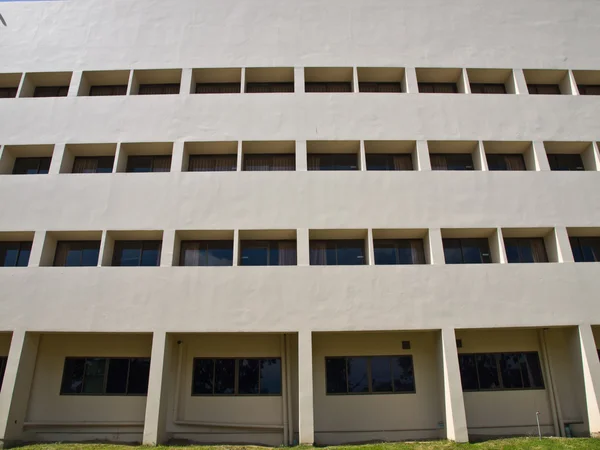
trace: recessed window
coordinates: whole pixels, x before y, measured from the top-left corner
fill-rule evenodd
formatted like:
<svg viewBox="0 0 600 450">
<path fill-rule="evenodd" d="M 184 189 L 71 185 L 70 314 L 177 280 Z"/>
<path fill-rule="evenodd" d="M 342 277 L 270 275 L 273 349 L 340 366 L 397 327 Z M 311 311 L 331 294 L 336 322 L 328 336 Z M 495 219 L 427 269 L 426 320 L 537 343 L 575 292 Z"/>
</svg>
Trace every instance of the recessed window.
<svg viewBox="0 0 600 450">
<path fill-rule="evenodd" d="M 432 153 L 430 156 L 432 170 L 442 170 L 465 171 L 469 171 L 474 170 L 472 155 L 467 153 L 449 154 L 451 153 L 439 153 L 441 154 Z"/>
<path fill-rule="evenodd" d="M 238 151 L 238 142 L 234 141 L 220 141 L 216 142 L 184 142 L 184 148 L 183 165 L 182 170 L 193 172 L 212 172 L 233 171 L 237 171 Z"/>
<path fill-rule="evenodd" d="M 305 92 L 310 93 L 342 93 L 353 92 L 353 68 L 312 68 L 305 68 Z"/>
<path fill-rule="evenodd" d="M 429 82 L 419 82 L 418 85 L 420 93 L 458 93 L 458 89 L 456 83 Z"/>
<path fill-rule="evenodd" d="M 337 171 L 358 170 L 358 156 L 355 154 L 308 154 L 308 170 L 312 171 L 316 170 L 333 171 Z"/>
<path fill-rule="evenodd" d="M 232 171 L 237 171 L 237 155 L 190 155 L 189 160 L 188 171 L 195 172 L 209 172 Z"/>
<path fill-rule="evenodd" d="M 456 68 L 417 68 L 416 72 L 419 90 L 420 93 L 438 93 L 442 94 L 455 93 L 465 93 L 465 87 L 463 82 L 462 84 L 462 69 Z"/>
<path fill-rule="evenodd" d="M 66 97 L 68 93 L 72 75 L 72 72 L 49 72 L 45 73 L 26 73 L 20 93 L 20 97 Z"/>
<path fill-rule="evenodd" d="M 489 246 L 488 238 L 444 238 L 443 243 L 445 260 L 446 264 L 474 264 L 491 263 L 492 261 Z"/>
<path fill-rule="evenodd" d="M 570 237 L 570 242 L 575 262 L 600 262 L 600 237 Z"/>
<path fill-rule="evenodd" d="M 129 156 L 128 158 L 126 171 L 135 173 L 156 172 L 169 172 L 171 165 L 171 155 L 140 155 L 138 156 Z"/>
<path fill-rule="evenodd" d="M 68 93 L 69 86 L 39 86 L 34 89 L 33 97 L 66 97 Z"/>
<path fill-rule="evenodd" d="M 577 84 L 579 95 L 600 95 L 600 71 L 592 70 L 574 70 L 573 75 Z"/>
<path fill-rule="evenodd" d="M 556 171 L 581 171 L 585 170 L 583 161 L 581 155 L 577 154 L 548 154 L 548 159 L 551 170 Z"/>
<path fill-rule="evenodd" d="M 32 242 L 30 241 L 3 241 L 5 242 L 0 241 L 0 267 L 27 267 L 30 257 Z"/>
<path fill-rule="evenodd" d="M 115 71 L 83 71 L 78 93 L 78 96 L 123 96 L 127 94 L 130 72 L 129 70 L 119 70 Z"/>
<path fill-rule="evenodd" d="M 281 395 L 282 388 L 281 371 L 281 358 L 194 358 L 193 363 L 192 396 L 216 396 L 220 395 L 227 396 L 258 396 Z"/>
<path fill-rule="evenodd" d="M 327 395 L 370 394 L 387 394 L 416 393 L 413 362 L 411 354 L 401 356 L 368 356 L 346 357 L 325 357 L 326 377 L 326 391 Z"/>
<path fill-rule="evenodd" d="M 340 240 L 331 239 L 333 240 L 310 240 L 310 265 L 362 265 L 366 264 L 365 257 L 365 243 L 363 239 Z"/>
<path fill-rule="evenodd" d="M 489 171 L 522 171 L 526 170 L 525 160 L 522 154 L 488 154 L 486 155 Z"/>
<path fill-rule="evenodd" d="M 9 73 L 7 74 L 0 74 L 0 99 L 7 98 L 14 98 L 16 97 L 21 78 L 21 73 Z"/>
<path fill-rule="evenodd" d="M 200 94 L 226 94 L 241 93 L 241 87 L 239 83 L 197 83 L 195 93 Z"/>
<path fill-rule="evenodd" d="M 561 95 L 559 84 L 527 84 L 529 94 L 536 95 Z"/>
<path fill-rule="evenodd" d="M 51 157 L 26 157 L 22 158 L 15 158 L 14 168 L 12 174 L 24 174 L 28 175 L 37 174 L 48 174 L 49 169 L 51 160 Z"/>
<path fill-rule="evenodd" d="M 98 85 L 90 87 L 89 96 L 119 96 L 126 95 L 127 91 L 127 85 Z"/>
<path fill-rule="evenodd" d="M 424 248 L 422 239 L 374 239 L 374 256 L 376 265 L 393 265 L 416 264 L 425 264 Z"/>
<path fill-rule="evenodd" d="M 244 171 L 295 171 L 295 154 L 287 155 L 283 154 L 279 155 L 273 154 L 252 154 L 244 156 Z"/>
<path fill-rule="evenodd" d="M 195 84 L 194 92 L 198 94 L 232 94 L 241 92 L 241 68 L 216 68 L 214 69 L 193 69 L 193 81 Z"/>
<path fill-rule="evenodd" d="M 288 68 L 247 68 L 245 73 L 246 81 L 246 93 L 294 93 L 294 69 L 290 67 Z"/>
<path fill-rule="evenodd" d="M 74 158 L 72 173 L 82 173 L 86 174 L 95 173 L 112 173 L 114 162 L 114 156 L 97 156 L 87 157 L 79 156 Z"/>
<path fill-rule="evenodd" d="M 130 240 L 128 241 L 115 241 L 114 248 L 112 266 L 160 266 L 161 246 L 162 242 L 157 240 Z"/>
<path fill-rule="evenodd" d="M 470 84 L 470 89 L 472 94 L 499 94 L 516 93 L 516 88 L 513 75 L 512 70 L 508 69 L 467 69 L 467 72 Z"/>
<path fill-rule="evenodd" d="M 180 266 L 233 266 L 233 242 L 230 240 L 203 240 L 191 241 L 181 241 Z"/>
<path fill-rule="evenodd" d="M 75 357 L 66 357 L 64 366 L 60 394 L 65 395 L 112 395 L 116 396 L 139 395 L 143 396 L 147 395 L 150 369 L 150 358 L 120 358 L 89 357 L 85 358 Z"/>
<path fill-rule="evenodd" d="M 0 356 L 0 391 L 2 386 L 6 368 L 8 357 L 6 356 Z"/>
<path fill-rule="evenodd" d="M 296 240 L 242 240 L 240 246 L 240 252 L 241 258 L 239 263 L 243 266 L 274 266 L 297 265 L 297 259 Z"/>
<path fill-rule="evenodd" d="M 541 263 L 548 262 L 548 258 L 543 238 L 534 237 L 536 238 L 505 238 L 504 240 L 508 263 Z"/>
<path fill-rule="evenodd" d="M 539 389 L 544 389 L 544 382 L 538 352 L 513 352 L 511 353 L 493 353 L 459 354 L 459 364 L 463 391 L 485 391 Z"/>
<path fill-rule="evenodd" d="M 182 69 L 166 69 L 162 70 L 138 70 L 134 71 L 132 94 L 143 95 L 160 95 L 179 94 L 180 90 L 181 77 Z"/>
<path fill-rule="evenodd" d="M 138 95 L 170 95 L 179 94 L 180 88 L 180 83 L 162 83 L 160 84 L 140 84 L 139 86 Z"/>
<path fill-rule="evenodd" d="M 471 93 L 476 94 L 507 94 L 506 89 L 504 84 L 498 83 L 471 83 L 470 85 L 471 89 Z"/>
<path fill-rule="evenodd" d="M 359 84 L 359 92 L 376 93 L 398 93 L 403 92 L 402 85 L 404 77 L 404 68 L 361 68 L 363 67 L 357 69 Z"/>
<path fill-rule="evenodd" d="M 573 94 L 570 82 L 569 75 L 567 70 L 555 70 L 533 69 L 524 69 L 524 73 L 529 93 L 533 95 L 571 95 Z"/>
<path fill-rule="evenodd" d="M 15 98 L 17 93 L 18 88 L 14 87 L 0 87 L 0 99 L 5 98 Z"/>
<path fill-rule="evenodd" d="M 367 153 L 366 158 L 367 170 L 382 171 L 396 171 L 413 170 L 412 155 L 408 154 L 377 154 Z"/>
<path fill-rule="evenodd" d="M 54 266 L 73 267 L 97 266 L 98 262 L 100 245 L 100 241 L 58 241 L 54 261 Z"/>
</svg>

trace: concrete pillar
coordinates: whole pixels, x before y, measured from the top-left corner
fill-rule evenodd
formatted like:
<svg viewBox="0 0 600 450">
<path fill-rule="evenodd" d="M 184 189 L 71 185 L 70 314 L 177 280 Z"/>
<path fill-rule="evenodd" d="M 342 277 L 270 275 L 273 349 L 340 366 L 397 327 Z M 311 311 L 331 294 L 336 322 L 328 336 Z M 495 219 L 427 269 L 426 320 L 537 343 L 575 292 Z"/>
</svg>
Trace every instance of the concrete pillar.
<svg viewBox="0 0 600 450">
<path fill-rule="evenodd" d="M 463 395 L 456 342 L 454 329 L 450 328 L 443 328 L 440 334 L 440 348 L 443 377 L 444 405 L 446 437 L 449 440 L 459 442 L 469 442 L 468 433 Z"/>
<path fill-rule="evenodd" d="M 373 230 L 368 228 L 367 233 L 367 259 L 366 264 L 369 265 L 375 265 L 375 258 L 374 245 Z"/>
<path fill-rule="evenodd" d="M 522 69 L 513 69 L 513 80 L 515 88 L 515 94 L 525 95 L 529 95 L 526 79 L 524 73 Z"/>
<path fill-rule="evenodd" d="M 553 231 L 546 237 L 545 242 L 549 259 L 552 262 L 557 262 L 561 263 L 566 262 L 574 262 L 574 259 L 568 234 L 566 227 L 555 227 Z"/>
<path fill-rule="evenodd" d="M 99 251 L 98 266 L 101 267 L 106 266 L 110 266 L 112 261 L 112 256 L 114 248 L 114 239 L 110 235 L 107 230 L 103 230 L 102 235 L 101 242 Z"/>
<path fill-rule="evenodd" d="M 493 262 L 496 263 L 504 264 L 508 262 L 504 242 L 502 230 L 501 228 L 497 228 L 493 234 L 489 237 L 490 245 L 490 249 L 492 257 Z"/>
<path fill-rule="evenodd" d="M 173 145 L 172 161 L 170 171 L 173 172 L 182 172 L 184 165 L 184 147 L 185 143 L 182 141 L 176 141 Z"/>
<path fill-rule="evenodd" d="M 566 74 L 559 84 L 560 88 L 561 94 L 566 95 L 579 95 L 578 88 L 573 74 L 571 70 L 567 70 Z"/>
<path fill-rule="evenodd" d="M 362 140 L 360 141 L 359 142 L 359 170 L 362 171 L 366 171 L 367 169 L 366 159 L 365 144 L 363 140 Z"/>
<path fill-rule="evenodd" d="M 309 230 L 304 228 L 300 229 L 297 229 L 297 266 L 310 266 L 310 255 Z"/>
<path fill-rule="evenodd" d="M 180 94 L 185 95 L 189 95 L 195 92 L 195 84 L 193 74 L 193 69 L 189 68 L 182 69 L 180 90 Z"/>
<path fill-rule="evenodd" d="M 168 401 L 168 376 L 170 364 L 170 359 L 172 351 L 171 339 L 167 336 L 166 332 L 161 331 L 153 333 L 151 360 L 146 407 L 143 437 L 143 445 L 157 445 L 166 442 L 166 421 Z"/>
<path fill-rule="evenodd" d="M 429 154 L 427 141 L 420 140 L 416 142 L 416 158 L 415 169 L 421 171 L 431 171 L 431 166 Z M 415 161 L 412 162 L 415 163 Z"/>
<path fill-rule="evenodd" d="M 296 156 L 295 154 L 296 162 L 296 171 L 307 171 L 307 145 L 306 141 L 296 141 Z"/>
<path fill-rule="evenodd" d="M 311 331 L 301 331 L 298 335 L 298 380 L 299 394 L 298 401 L 299 409 L 298 413 L 299 423 L 299 445 L 310 445 L 314 444 L 314 423 L 313 400 L 313 372 L 312 349 L 312 335 Z"/>
<path fill-rule="evenodd" d="M 354 93 L 358 93 L 359 91 L 359 83 L 358 76 L 357 67 L 353 67 L 352 69 L 353 73 L 352 77 L 353 91 Z"/>
<path fill-rule="evenodd" d="M 28 265 L 30 267 L 40 267 L 42 260 L 42 256 L 44 252 L 44 247 L 46 239 L 46 232 L 42 230 L 37 230 L 39 231 L 35 231 Z"/>
<path fill-rule="evenodd" d="M 63 159 L 65 156 L 65 150 L 66 146 L 63 142 L 59 144 L 55 144 L 48 173 L 53 175 L 55 174 L 59 174 L 63 165 Z"/>
<path fill-rule="evenodd" d="M 239 266 L 240 264 L 240 245 L 239 230 L 235 228 L 234 232 L 233 243 L 233 266 Z"/>
<path fill-rule="evenodd" d="M 174 258 L 176 235 L 176 230 L 163 230 L 163 237 L 161 249 L 160 266 L 163 267 L 168 267 L 173 266 Z"/>
<path fill-rule="evenodd" d="M 582 154 L 582 158 L 584 165 L 585 170 L 592 171 L 600 171 L 600 155 L 597 143 L 593 141 L 588 147 Z"/>
<path fill-rule="evenodd" d="M 81 84 L 87 85 L 86 84 L 82 71 L 73 71 L 71 78 L 67 95 L 67 97 L 75 97 L 79 95 L 81 88 Z M 89 91 L 89 86 L 88 89 Z"/>
<path fill-rule="evenodd" d="M 424 239 L 425 251 L 426 262 L 429 264 L 445 264 L 445 259 L 442 239 L 441 230 L 439 227 L 434 229 L 430 229 Z"/>
<path fill-rule="evenodd" d="M 489 170 L 485 151 L 484 146 L 482 141 L 478 141 L 478 142 L 472 156 L 473 158 L 474 169 L 481 171 L 487 171 Z"/>
<path fill-rule="evenodd" d="M 457 84 L 458 92 L 461 93 L 467 94 L 471 94 L 470 84 L 468 76 L 467 71 L 464 67 L 461 71 L 459 78 L 457 81 Z"/>
<path fill-rule="evenodd" d="M 591 326 L 588 324 L 578 326 L 578 331 L 581 354 L 587 413 L 590 435 L 597 438 L 600 437 L 600 360 L 598 359 L 597 348 L 594 338 Z"/>
<path fill-rule="evenodd" d="M 532 144 L 533 154 L 536 171 L 547 171 L 551 170 L 550 167 L 544 144 L 542 141 L 534 141 Z"/>
<path fill-rule="evenodd" d="M 242 141 L 238 141 L 237 154 L 237 171 L 242 171 L 243 169 L 243 143 Z"/>
<path fill-rule="evenodd" d="M 418 86 L 418 82 L 416 72 L 416 68 L 412 67 L 405 68 L 404 77 L 402 81 L 402 91 L 408 93 L 418 93 L 419 91 Z"/>
<path fill-rule="evenodd" d="M 25 332 L 23 329 L 13 332 L 0 398 L 0 448 L 8 448 L 18 443 L 22 438 L 23 426 L 27 411 L 28 404 L 35 367 L 39 343 L 39 334 Z"/>
<path fill-rule="evenodd" d="M 302 67 L 295 67 L 294 70 L 294 92 L 297 93 L 304 93 L 305 91 L 304 68 Z"/>
</svg>

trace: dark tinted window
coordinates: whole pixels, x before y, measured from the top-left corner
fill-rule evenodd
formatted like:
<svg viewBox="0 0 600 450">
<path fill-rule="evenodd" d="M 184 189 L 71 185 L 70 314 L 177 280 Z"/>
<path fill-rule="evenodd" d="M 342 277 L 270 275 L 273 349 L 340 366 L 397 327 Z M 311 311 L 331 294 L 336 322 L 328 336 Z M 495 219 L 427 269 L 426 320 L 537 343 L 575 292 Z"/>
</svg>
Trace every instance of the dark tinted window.
<svg viewBox="0 0 600 450">
<path fill-rule="evenodd" d="M 171 164 L 171 155 L 161 155 L 159 156 L 130 156 L 128 159 L 126 171 L 139 173 L 146 172 L 169 172 Z"/>
<path fill-rule="evenodd" d="M 398 93 L 402 92 L 401 83 L 397 82 L 359 82 L 359 92 L 380 93 Z"/>
<path fill-rule="evenodd" d="M 467 153 L 462 154 L 431 154 L 430 157 L 432 170 L 455 170 L 459 171 L 468 170 L 474 170 L 473 163 L 471 154 Z"/>
<path fill-rule="evenodd" d="M 189 159 L 188 171 L 208 172 L 221 171 L 237 171 L 237 155 L 191 155 Z"/>
<path fill-rule="evenodd" d="M 180 89 L 180 85 L 177 83 L 173 83 L 169 84 L 141 84 L 139 87 L 138 95 L 156 95 L 175 94 L 179 94 Z"/>
<path fill-rule="evenodd" d="M 492 263 L 489 248 L 489 243 L 487 238 L 464 238 L 460 239 L 443 239 L 444 252 L 446 264 L 469 264 Z"/>
<path fill-rule="evenodd" d="M 596 262 L 600 261 L 600 237 L 571 237 L 570 242 L 574 257 L 575 262 Z"/>
<path fill-rule="evenodd" d="M 34 92 L 33 97 L 67 97 L 69 86 L 47 86 L 41 87 L 41 86 L 35 88 Z"/>
<path fill-rule="evenodd" d="M 201 94 L 218 94 L 241 93 L 241 87 L 240 83 L 196 83 L 196 93 Z"/>
<path fill-rule="evenodd" d="M 30 255 L 32 242 L 18 242 L 6 241 L 4 242 L 0 242 L 0 267 L 27 267 Z"/>
<path fill-rule="evenodd" d="M 423 242 L 422 239 L 406 239 L 388 240 L 374 239 L 374 247 L 375 265 L 382 265 L 411 264 L 424 264 L 425 262 Z"/>
<path fill-rule="evenodd" d="M 581 156 L 578 154 L 549 154 L 548 159 L 550 166 L 551 170 L 558 171 L 581 171 L 585 170 Z"/>
<path fill-rule="evenodd" d="M 7 361 L 7 357 L 5 356 L 1 356 L 0 359 L 0 391 L 2 386 L 2 385 L 6 367 Z"/>
<path fill-rule="evenodd" d="M 526 167 L 523 155 L 519 154 L 488 154 L 486 155 L 489 171 L 522 171 L 526 170 Z"/>
<path fill-rule="evenodd" d="M 580 95 L 600 95 L 600 85 L 578 85 L 578 90 Z"/>
<path fill-rule="evenodd" d="M 476 94 L 506 94 L 506 89 L 504 84 L 500 83 L 471 83 L 470 88 L 471 86 L 471 93 Z"/>
<path fill-rule="evenodd" d="M 328 241 L 322 240 L 311 240 L 310 245 L 310 265 L 365 265 L 364 248 L 364 240 L 358 240 L 332 240 Z"/>
<path fill-rule="evenodd" d="M 508 263 L 535 263 L 548 262 L 548 259 L 543 238 L 505 238 L 504 240 Z"/>
<path fill-rule="evenodd" d="M 127 85 L 101 85 L 97 86 L 91 86 L 89 94 L 91 96 L 115 96 L 126 95 L 127 91 Z"/>
<path fill-rule="evenodd" d="M 413 170 L 412 157 L 410 154 L 373 154 L 367 153 L 366 158 L 367 170 L 382 171 L 394 171 Z"/>
<path fill-rule="evenodd" d="M 343 93 L 352 92 L 352 82 L 305 82 L 305 92 L 310 93 Z"/>
<path fill-rule="evenodd" d="M 280 83 L 247 83 L 246 88 L 247 93 L 294 93 L 294 82 L 282 82 Z"/>
<path fill-rule="evenodd" d="M 419 82 L 418 85 L 420 93 L 458 93 L 458 91 L 456 83 L 423 83 Z"/>
<path fill-rule="evenodd" d="M 100 241 L 58 241 L 54 261 L 54 266 L 78 267 L 89 266 L 97 266 L 99 255 Z"/>
<path fill-rule="evenodd" d="M 459 354 L 459 362 L 461 374 L 462 386 L 464 391 L 490 390 L 544 389 L 544 383 L 538 352 L 513 352 L 511 353 L 467 354 Z"/>
<path fill-rule="evenodd" d="M 181 241 L 180 266 L 232 266 L 233 262 L 233 242 L 220 240 L 218 241 Z"/>
<path fill-rule="evenodd" d="M 335 171 L 358 170 L 358 158 L 357 154 L 308 154 L 308 170 L 331 170 Z"/>
<path fill-rule="evenodd" d="M 290 240 L 285 241 L 241 241 L 241 265 L 246 266 L 268 266 L 291 265 L 296 265 L 297 262 L 296 241 Z"/>
<path fill-rule="evenodd" d="M 160 262 L 161 245 L 161 241 L 115 241 L 112 266 L 159 266 Z"/>
<path fill-rule="evenodd" d="M 249 154 L 244 156 L 243 163 L 244 161 L 244 171 L 295 171 L 295 154 Z"/>
<path fill-rule="evenodd" d="M 101 156 L 97 157 L 75 157 L 73 167 L 72 173 L 111 173 L 113 168 L 114 162 L 114 156 Z"/>
<path fill-rule="evenodd" d="M 13 170 L 13 174 L 47 174 L 49 170 L 51 159 L 50 157 L 29 157 L 25 158 L 16 158 Z"/>
<path fill-rule="evenodd" d="M 528 88 L 529 94 L 538 95 L 559 95 L 561 94 L 559 85 L 549 84 L 527 84 Z"/>
<path fill-rule="evenodd" d="M 0 98 L 15 98 L 17 93 L 17 88 L 5 87 L 0 87 Z"/>
</svg>

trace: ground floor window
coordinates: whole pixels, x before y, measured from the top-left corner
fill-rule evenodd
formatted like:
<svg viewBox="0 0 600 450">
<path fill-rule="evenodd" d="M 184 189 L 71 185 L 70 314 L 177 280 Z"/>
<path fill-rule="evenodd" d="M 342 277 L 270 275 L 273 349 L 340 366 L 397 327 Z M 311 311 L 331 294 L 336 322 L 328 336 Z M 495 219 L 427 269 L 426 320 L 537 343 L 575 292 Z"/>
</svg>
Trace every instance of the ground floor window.
<svg viewBox="0 0 600 450">
<path fill-rule="evenodd" d="M 326 367 L 326 386 L 327 394 L 366 394 L 389 393 L 415 393 L 415 383 L 413 363 L 411 354 L 402 356 L 376 356 L 342 357 L 326 357 L 325 361 Z"/>
</svg>

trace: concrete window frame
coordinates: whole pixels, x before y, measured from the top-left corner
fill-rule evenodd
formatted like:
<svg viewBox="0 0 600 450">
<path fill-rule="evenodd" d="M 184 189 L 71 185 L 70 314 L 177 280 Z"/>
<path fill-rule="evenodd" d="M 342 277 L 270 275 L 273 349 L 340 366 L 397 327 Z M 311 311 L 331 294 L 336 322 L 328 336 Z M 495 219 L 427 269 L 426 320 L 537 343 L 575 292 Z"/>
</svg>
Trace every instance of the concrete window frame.
<svg viewBox="0 0 600 450">
<path fill-rule="evenodd" d="M 600 70 L 573 70 L 572 72 L 575 82 L 577 89 L 577 93 L 580 95 L 600 95 Z"/>
<path fill-rule="evenodd" d="M 294 93 L 295 89 L 294 74 L 294 67 L 253 67 L 244 69 L 244 93 L 262 93 L 281 94 Z"/>
<path fill-rule="evenodd" d="M 63 72 L 27 72 L 21 80 L 17 97 L 36 97 L 36 88 L 59 87 L 67 91 L 63 94 L 59 95 L 59 97 L 66 97 L 68 94 L 73 76 L 73 72 L 69 71 Z M 58 96 L 50 96 L 54 98 Z"/>
<path fill-rule="evenodd" d="M 407 87 L 406 72 L 403 67 L 357 67 L 357 73 L 359 92 L 378 93 L 405 93 L 408 91 Z"/>
<path fill-rule="evenodd" d="M 320 169 L 311 168 L 311 155 L 328 155 L 339 154 L 356 155 L 356 169 L 349 169 L 352 170 L 366 170 L 366 165 L 364 155 L 364 146 L 361 141 L 344 140 L 328 141 L 307 141 L 306 145 L 307 149 L 308 171 L 318 170 Z"/>
<path fill-rule="evenodd" d="M 361 157 L 364 149 L 365 159 L 365 163 L 360 165 L 366 169 L 364 170 L 369 170 L 369 163 L 368 165 L 369 155 L 377 154 L 382 155 L 409 155 L 412 166 L 411 171 L 417 170 L 418 164 L 417 146 L 416 141 L 384 140 L 366 140 L 361 143 Z"/>
<path fill-rule="evenodd" d="M 182 69 L 138 69 L 132 71 L 129 86 L 128 95 L 140 95 L 140 86 L 147 85 L 179 85 L 178 93 L 145 94 L 145 96 L 166 95 L 179 95 L 181 92 L 182 76 L 183 72 Z"/>
<path fill-rule="evenodd" d="M 352 67 L 305 67 L 304 72 L 305 92 L 316 93 L 351 93 L 358 92 L 355 74 L 355 69 Z"/>
<path fill-rule="evenodd" d="M 163 173 L 174 171 L 173 163 L 174 161 L 173 154 L 174 142 L 129 142 L 127 143 L 119 143 L 117 146 L 115 161 L 115 167 L 114 172 L 121 173 L 127 172 L 127 167 L 129 156 L 171 156 L 171 163 L 168 171 Z"/>
<path fill-rule="evenodd" d="M 570 70 L 564 69 L 523 69 L 523 71 L 530 95 L 532 95 L 532 87 L 540 85 L 557 86 L 561 95 L 577 95 L 577 87 L 573 76 Z"/>
<path fill-rule="evenodd" d="M 37 144 L 35 145 L 7 145 L 0 147 L 0 174 L 12 174 L 16 159 L 19 158 L 51 158 L 51 166 L 49 173 L 52 173 L 53 158 L 55 151 L 55 145 L 51 144 Z"/>
<path fill-rule="evenodd" d="M 13 98 L 17 97 L 19 86 L 21 82 L 22 77 L 22 73 L 0 73 L 0 99 L 9 98 Z"/>
<path fill-rule="evenodd" d="M 473 228 L 469 229 L 465 228 L 441 228 L 442 245 L 444 246 L 444 240 L 449 239 L 487 239 L 489 252 L 490 261 L 489 263 L 483 262 L 480 264 L 500 264 L 506 262 L 501 232 L 496 228 Z"/>
<path fill-rule="evenodd" d="M 482 144 L 486 159 L 486 163 L 489 171 L 489 164 L 487 164 L 489 155 L 518 155 L 522 156 L 524 165 L 526 171 L 535 171 L 540 169 L 537 168 L 535 150 L 531 141 L 483 141 Z"/>
<path fill-rule="evenodd" d="M 472 162 L 472 170 L 467 169 L 464 171 L 483 171 L 487 170 L 487 164 L 480 141 L 456 141 L 428 141 L 427 144 L 431 164 L 431 157 L 434 155 L 450 155 L 457 154 L 470 155 Z M 450 169 L 434 169 L 432 163 L 432 170 L 450 171 Z"/>
<path fill-rule="evenodd" d="M 231 156 L 235 158 L 235 171 L 239 170 L 239 160 L 238 149 L 239 145 L 238 141 L 186 141 L 183 145 L 183 154 L 181 170 L 185 172 L 192 171 L 194 170 L 190 170 L 190 158 L 196 156 L 204 156 L 208 157 L 213 156 L 217 157 L 222 156 Z M 174 160 L 174 166 L 178 163 Z"/>
<path fill-rule="evenodd" d="M 86 71 L 82 72 L 77 95 L 80 96 L 95 96 L 93 92 L 94 88 L 115 88 L 114 93 L 110 94 L 101 94 L 105 96 L 109 95 L 122 96 L 126 95 L 129 88 L 129 84 L 131 76 L 131 70 L 116 70 L 114 71 Z"/>
<path fill-rule="evenodd" d="M 192 70 L 191 90 L 190 93 L 195 94 L 230 94 L 242 92 L 242 86 L 243 68 L 196 68 Z"/>
<path fill-rule="evenodd" d="M 471 93 L 473 93 L 473 85 L 500 85 L 504 86 L 504 90 L 503 94 L 518 94 L 518 89 L 517 82 L 514 71 L 511 69 L 484 69 L 471 68 L 466 69 L 471 89 Z"/>
<path fill-rule="evenodd" d="M 243 141 L 241 144 L 242 153 L 241 154 L 241 167 L 242 171 L 247 171 L 246 158 L 253 155 L 290 156 L 289 166 L 286 171 L 296 171 L 296 143 L 292 140 L 281 141 Z"/>
<path fill-rule="evenodd" d="M 171 265 L 185 267 L 181 263 L 181 256 L 182 242 L 187 241 L 231 241 L 233 251 L 232 258 L 232 266 L 237 266 L 235 257 L 237 248 L 236 241 L 236 232 L 232 229 L 230 230 L 176 230 L 174 234 L 174 244 Z M 221 268 L 232 267 L 230 266 L 204 266 L 207 267 L 217 267 Z M 168 251 L 164 247 L 163 245 L 163 250 Z"/>
<path fill-rule="evenodd" d="M 424 92 L 422 89 L 424 84 L 454 84 L 456 90 L 452 92 L 442 92 L 445 94 L 450 94 L 455 93 L 466 94 L 470 94 L 470 87 L 467 73 L 465 69 L 461 68 L 433 68 L 416 68 L 416 72 L 417 82 L 419 86 L 419 92 Z"/>
<path fill-rule="evenodd" d="M 586 141 L 544 141 L 544 147 L 547 155 L 560 154 L 580 155 L 583 165 L 585 171 L 600 171 L 600 154 L 596 142 Z"/>
<path fill-rule="evenodd" d="M 90 143 L 88 144 L 66 144 L 62 157 L 62 160 L 60 164 L 59 173 L 64 174 L 72 174 L 76 158 L 81 157 L 112 157 L 113 161 L 112 174 L 115 170 L 115 166 L 117 147 L 117 143 Z"/>
<path fill-rule="evenodd" d="M 56 252 L 58 242 L 65 241 L 97 241 L 100 247 L 98 261 L 96 266 L 100 266 L 101 259 L 102 241 L 103 233 L 99 230 L 95 231 L 47 231 L 44 236 L 42 246 L 39 262 L 39 266 L 44 267 L 51 267 L 55 266 Z M 66 267 L 60 265 L 64 270 Z"/>
</svg>

